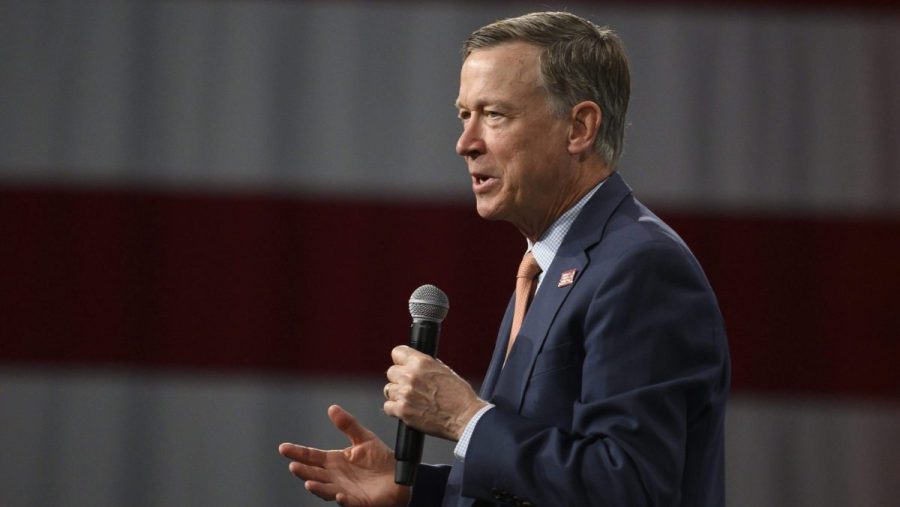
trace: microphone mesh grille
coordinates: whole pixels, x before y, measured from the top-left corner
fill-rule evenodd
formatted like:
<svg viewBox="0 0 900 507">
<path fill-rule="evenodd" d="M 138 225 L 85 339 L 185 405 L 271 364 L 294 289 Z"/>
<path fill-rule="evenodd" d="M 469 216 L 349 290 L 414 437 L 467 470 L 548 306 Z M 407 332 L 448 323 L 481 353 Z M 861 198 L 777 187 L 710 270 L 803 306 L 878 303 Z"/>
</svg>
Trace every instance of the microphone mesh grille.
<svg viewBox="0 0 900 507">
<path fill-rule="evenodd" d="M 415 319 L 430 320 L 428 321 L 442 322 L 449 310 L 449 300 L 445 293 L 434 285 L 427 284 L 421 286 L 414 291 L 410 297 L 409 304 L 410 315 Z"/>
</svg>

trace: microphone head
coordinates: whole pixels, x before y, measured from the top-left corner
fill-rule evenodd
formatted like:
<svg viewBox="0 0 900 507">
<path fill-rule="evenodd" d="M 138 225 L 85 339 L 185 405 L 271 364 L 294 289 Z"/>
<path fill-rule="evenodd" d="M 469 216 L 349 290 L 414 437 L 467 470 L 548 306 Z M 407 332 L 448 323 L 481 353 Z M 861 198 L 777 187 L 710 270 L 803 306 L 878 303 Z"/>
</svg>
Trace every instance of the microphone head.
<svg viewBox="0 0 900 507">
<path fill-rule="evenodd" d="M 414 320 L 425 320 L 441 323 L 447 314 L 449 309 L 449 300 L 445 293 L 434 285 L 427 284 L 421 286 L 414 291 L 410 297 L 409 302 L 409 311 Z"/>
</svg>

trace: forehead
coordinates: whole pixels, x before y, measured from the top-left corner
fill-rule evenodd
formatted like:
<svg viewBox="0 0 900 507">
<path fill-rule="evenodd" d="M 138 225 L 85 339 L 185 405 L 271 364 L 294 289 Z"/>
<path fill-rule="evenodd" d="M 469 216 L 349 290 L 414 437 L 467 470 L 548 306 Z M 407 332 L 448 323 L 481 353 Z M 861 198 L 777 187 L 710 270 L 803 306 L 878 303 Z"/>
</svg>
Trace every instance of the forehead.
<svg viewBox="0 0 900 507">
<path fill-rule="evenodd" d="M 524 42 L 514 42 L 472 51 L 463 63 L 460 76 L 460 93 L 457 105 L 464 107 L 475 107 L 470 102 L 482 102 L 494 97 L 509 100 L 517 98 L 529 98 L 533 95 L 542 91 L 542 85 L 540 75 L 540 48 Z"/>
</svg>

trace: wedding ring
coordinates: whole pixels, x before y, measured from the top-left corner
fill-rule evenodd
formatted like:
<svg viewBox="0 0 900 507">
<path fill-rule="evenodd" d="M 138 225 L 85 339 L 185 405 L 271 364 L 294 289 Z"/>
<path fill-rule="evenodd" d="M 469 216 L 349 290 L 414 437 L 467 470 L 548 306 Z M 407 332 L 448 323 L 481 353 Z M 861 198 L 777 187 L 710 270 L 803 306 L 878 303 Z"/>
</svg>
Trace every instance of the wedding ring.
<svg viewBox="0 0 900 507">
<path fill-rule="evenodd" d="M 390 383 L 389 383 L 385 385 L 383 390 L 384 398 L 387 400 L 389 400 L 389 389 Z"/>
</svg>

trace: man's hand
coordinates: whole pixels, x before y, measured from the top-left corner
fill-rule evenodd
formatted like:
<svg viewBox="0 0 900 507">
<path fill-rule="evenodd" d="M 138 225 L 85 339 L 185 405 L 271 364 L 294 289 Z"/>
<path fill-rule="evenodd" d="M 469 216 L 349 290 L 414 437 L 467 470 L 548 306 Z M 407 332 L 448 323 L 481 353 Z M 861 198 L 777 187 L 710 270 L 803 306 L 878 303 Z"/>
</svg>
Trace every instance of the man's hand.
<svg viewBox="0 0 900 507">
<path fill-rule="evenodd" d="M 466 425 L 476 412 L 488 404 L 479 398 L 468 383 L 440 361 L 405 345 L 396 347 L 392 351 L 393 366 L 386 371 L 389 382 L 385 387 L 384 392 L 387 400 L 384 404 L 384 411 L 387 415 L 401 419 L 409 426 L 428 434 L 454 441 L 458 441 Z"/>
<path fill-rule="evenodd" d="M 342 506 L 355 507 L 406 506 L 409 500 L 410 488 L 394 484 L 394 470 L 395 460 L 392 451 L 368 429 L 359 424 L 351 414 L 337 405 L 328 408 L 328 415 L 334 425 L 350 439 L 351 446 L 341 450 L 326 451 L 288 443 L 281 444 L 278 449 L 282 455 L 293 460 L 289 465 L 290 472 L 304 480 L 307 490 L 325 500 L 333 500 Z"/>
</svg>

